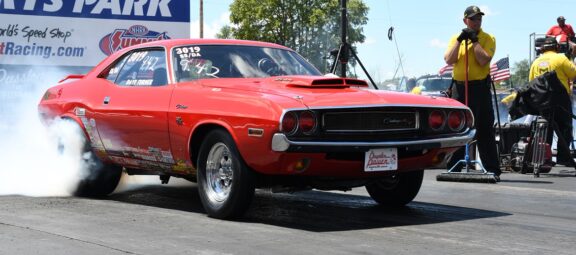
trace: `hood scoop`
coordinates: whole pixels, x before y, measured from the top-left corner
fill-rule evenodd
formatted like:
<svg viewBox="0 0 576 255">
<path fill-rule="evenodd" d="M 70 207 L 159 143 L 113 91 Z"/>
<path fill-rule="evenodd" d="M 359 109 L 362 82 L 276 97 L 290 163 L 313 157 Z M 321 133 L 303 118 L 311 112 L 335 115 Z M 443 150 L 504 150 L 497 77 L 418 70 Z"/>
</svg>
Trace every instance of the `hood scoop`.
<svg viewBox="0 0 576 255">
<path fill-rule="evenodd" d="M 283 77 L 275 79 L 275 81 L 285 83 L 287 87 L 292 87 L 315 88 L 337 88 L 360 87 L 368 87 L 367 82 L 362 80 L 357 79 L 345 78 L 332 78 L 310 77 L 295 77 L 297 78 L 289 77 Z"/>
</svg>

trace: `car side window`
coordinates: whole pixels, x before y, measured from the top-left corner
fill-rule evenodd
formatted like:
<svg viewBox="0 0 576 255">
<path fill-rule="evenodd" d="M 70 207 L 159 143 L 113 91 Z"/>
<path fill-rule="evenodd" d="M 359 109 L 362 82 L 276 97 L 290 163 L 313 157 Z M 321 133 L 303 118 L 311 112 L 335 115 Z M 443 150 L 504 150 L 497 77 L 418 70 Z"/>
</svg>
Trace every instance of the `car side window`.
<svg viewBox="0 0 576 255">
<path fill-rule="evenodd" d="M 121 69 L 126 61 L 126 60 L 130 55 L 131 54 L 126 54 L 128 55 L 125 55 L 111 67 L 105 77 L 107 80 L 113 83 L 115 82 Z"/>
<path fill-rule="evenodd" d="M 116 84 L 120 86 L 162 86 L 168 84 L 166 65 L 165 51 L 161 49 L 153 49 L 149 50 L 145 50 L 135 51 L 124 59 L 118 62 L 120 69 L 114 82 Z M 115 68 L 114 66 L 110 72 Z"/>
</svg>

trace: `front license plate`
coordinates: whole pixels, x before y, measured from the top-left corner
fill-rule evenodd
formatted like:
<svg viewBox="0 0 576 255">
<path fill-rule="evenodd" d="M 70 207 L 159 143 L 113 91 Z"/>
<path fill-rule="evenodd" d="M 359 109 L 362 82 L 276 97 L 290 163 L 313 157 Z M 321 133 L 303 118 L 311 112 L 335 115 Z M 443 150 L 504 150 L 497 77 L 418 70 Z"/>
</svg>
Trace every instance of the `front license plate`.
<svg viewBox="0 0 576 255">
<path fill-rule="evenodd" d="M 398 159 L 397 148 L 382 148 L 380 149 L 372 149 L 365 153 L 364 171 L 368 172 L 383 171 L 388 171 L 397 170 L 398 166 Z"/>
</svg>

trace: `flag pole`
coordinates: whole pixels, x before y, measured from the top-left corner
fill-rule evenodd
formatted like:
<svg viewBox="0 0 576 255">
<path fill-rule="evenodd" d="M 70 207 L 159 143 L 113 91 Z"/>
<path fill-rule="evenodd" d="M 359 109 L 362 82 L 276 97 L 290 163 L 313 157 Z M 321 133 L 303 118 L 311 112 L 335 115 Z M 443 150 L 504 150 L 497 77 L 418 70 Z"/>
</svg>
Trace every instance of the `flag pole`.
<svg viewBox="0 0 576 255">
<path fill-rule="evenodd" d="M 514 87 L 512 82 L 513 78 L 512 80 L 512 75 L 510 75 L 509 81 L 510 85 L 510 89 L 513 89 Z M 510 59 L 508 53 L 507 56 L 509 65 L 509 69 L 511 69 L 510 66 Z"/>
</svg>

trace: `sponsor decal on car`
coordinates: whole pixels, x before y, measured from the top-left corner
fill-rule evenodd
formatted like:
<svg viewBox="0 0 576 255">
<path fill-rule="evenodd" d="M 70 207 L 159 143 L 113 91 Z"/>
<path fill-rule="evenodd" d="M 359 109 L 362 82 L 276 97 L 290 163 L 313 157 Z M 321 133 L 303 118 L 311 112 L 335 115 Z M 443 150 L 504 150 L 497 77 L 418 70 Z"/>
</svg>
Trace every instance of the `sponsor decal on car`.
<svg viewBox="0 0 576 255">
<path fill-rule="evenodd" d="M 116 29 L 111 33 L 104 36 L 100 41 L 99 46 L 101 50 L 104 54 L 109 55 L 119 50 L 130 46 L 148 42 L 162 40 L 171 38 L 164 32 L 159 32 L 150 30 L 146 27 L 142 25 L 135 25 L 125 29 Z"/>
</svg>

